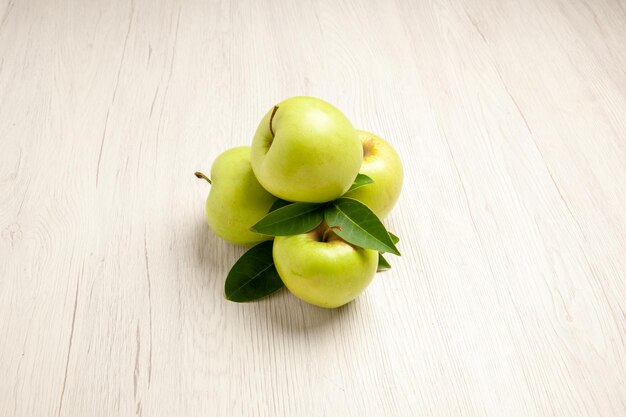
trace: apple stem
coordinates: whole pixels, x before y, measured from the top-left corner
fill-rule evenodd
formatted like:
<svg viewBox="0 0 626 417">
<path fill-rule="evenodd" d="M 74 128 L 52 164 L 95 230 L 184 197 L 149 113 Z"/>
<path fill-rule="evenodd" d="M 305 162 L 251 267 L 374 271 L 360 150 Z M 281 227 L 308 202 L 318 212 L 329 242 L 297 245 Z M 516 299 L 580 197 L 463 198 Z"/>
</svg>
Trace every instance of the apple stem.
<svg viewBox="0 0 626 417">
<path fill-rule="evenodd" d="M 272 122 L 275 115 L 279 107 L 276 104 L 273 109 L 270 117 L 269 126 L 270 131 L 272 135 L 273 138 L 274 136 L 274 134 L 272 126 Z"/>
<path fill-rule="evenodd" d="M 323 234 L 322 239 L 323 242 L 326 242 L 328 233 L 334 230 L 338 230 L 341 231 L 343 227 L 339 226 L 335 225 L 336 226 L 331 226 L 327 228 Z"/>
<path fill-rule="evenodd" d="M 200 172 L 195 172 L 195 175 L 197 178 L 206 180 L 209 184 L 212 184 L 212 181 L 204 174 Z"/>
</svg>

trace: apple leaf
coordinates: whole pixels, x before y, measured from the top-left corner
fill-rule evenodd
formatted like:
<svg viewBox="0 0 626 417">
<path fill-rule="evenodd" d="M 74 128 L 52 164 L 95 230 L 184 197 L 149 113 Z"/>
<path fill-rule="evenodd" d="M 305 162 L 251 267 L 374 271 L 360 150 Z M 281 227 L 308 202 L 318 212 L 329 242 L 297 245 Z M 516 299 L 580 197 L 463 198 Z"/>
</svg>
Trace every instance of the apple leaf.
<svg viewBox="0 0 626 417">
<path fill-rule="evenodd" d="M 399 241 L 400 240 L 399 237 L 390 232 L 388 232 L 390 237 L 394 244 L 397 244 Z"/>
<path fill-rule="evenodd" d="M 225 282 L 225 295 L 228 300 L 236 302 L 246 302 L 258 299 L 268 295 L 282 288 L 284 284 L 280 278 L 274 264 L 272 253 L 273 241 L 267 241 L 254 246 L 242 255 L 233 266 L 229 272 Z"/>
<path fill-rule="evenodd" d="M 348 192 L 352 191 L 365 185 L 373 183 L 373 181 L 369 176 L 362 174 L 359 173 L 356 178 L 354 182 L 349 189 Z"/>
<path fill-rule="evenodd" d="M 277 199 L 272 205 L 269 210 L 268 212 L 271 212 L 280 208 L 284 207 L 284 206 L 292 204 L 291 202 L 285 200 L 279 199 Z"/>
<path fill-rule="evenodd" d="M 309 232 L 316 227 L 322 222 L 324 215 L 324 204 L 314 203 L 292 203 L 271 212 L 250 228 L 250 230 L 259 233 L 274 236 L 286 236 Z"/>
<path fill-rule="evenodd" d="M 331 227 L 339 226 L 333 231 L 340 237 L 346 241 L 354 245 L 379 251 L 384 253 L 388 252 L 399 256 L 400 253 L 393 242 L 388 232 L 382 223 L 374 213 L 364 204 L 354 199 L 348 198 L 340 198 L 327 207 L 324 213 L 324 217 L 327 223 Z"/>
<path fill-rule="evenodd" d="M 386 270 L 391 269 L 391 266 L 381 253 L 379 253 L 378 256 L 378 263 L 377 272 L 383 271 Z"/>
</svg>

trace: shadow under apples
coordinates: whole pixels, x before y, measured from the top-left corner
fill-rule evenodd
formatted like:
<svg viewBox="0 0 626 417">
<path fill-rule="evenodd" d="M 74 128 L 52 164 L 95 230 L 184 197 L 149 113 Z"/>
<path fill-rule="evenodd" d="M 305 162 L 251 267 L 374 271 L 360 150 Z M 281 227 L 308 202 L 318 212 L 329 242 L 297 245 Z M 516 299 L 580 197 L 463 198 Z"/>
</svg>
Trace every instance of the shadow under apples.
<svg viewBox="0 0 626 417">
<path fill-rule="evenodd" d="M 289 292 L 285 287 L 273 294 L 259 301 L 258 309 L 254 312 L 259 325 L 267 325 L 280 328 L 283 332 L 296 335 L 308 333 L 324 333 L 341 325 L 349 326 L 352 321 L 363 315 L 364 305 L 357 299 L 339 308 L 327 309 L 312 305 L 300 300 Z"/>
<path fill-rule="evenodd" d="M 236 261 L 247 249 L 243 247 L 236 246 L 224 241 L 211 232 L 204 220 L 201 219 L 194 223 L 190 232 L 192 241 L 194 242 L 195 262 L 201 273 L 203 282 L 209 276 L 211 281 L 219 281 L 221 290 L 220 296 L 223 296 L 223 283 L 231 267 Z"/>
</svg>

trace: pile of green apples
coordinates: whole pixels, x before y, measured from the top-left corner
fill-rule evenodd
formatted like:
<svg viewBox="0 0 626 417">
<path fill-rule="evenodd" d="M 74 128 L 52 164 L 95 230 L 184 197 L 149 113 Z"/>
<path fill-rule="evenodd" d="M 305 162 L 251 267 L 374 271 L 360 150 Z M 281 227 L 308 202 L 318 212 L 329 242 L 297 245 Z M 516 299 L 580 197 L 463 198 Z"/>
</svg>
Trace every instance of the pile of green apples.
<svg viewBox="0 0 626 417">
<path fill-rule="evenodd" d="M 326 101 L 312 97 L 299 96 L 286 99 L 270 109 L 260 122 L 250 146 L 235 147 L 219 155 L 212 165 L 210 178 L 199 172 L 195 174 L 212 185 L 206 203 L 206 216 L 209 227 L 218 236 L 231 243 L 252 247 L 234 264 L 225 281 L 225 297 L 231 301 L 246 302 L 266 296 L 285 286 L 300 299 L 320 307 L 333 308 L 346 304 L 360 295 L 371 282 L 376 272 L 390 267 L 382 253 L 400 254 L 396 246 L 398 238 L 386 230 L 382 222 L 396 203 L 402 187 L 403 177 L 402 163 L 397 153 L 389 143 L 372 133 L 356 130 L 344 114 Z"/>
</svg>

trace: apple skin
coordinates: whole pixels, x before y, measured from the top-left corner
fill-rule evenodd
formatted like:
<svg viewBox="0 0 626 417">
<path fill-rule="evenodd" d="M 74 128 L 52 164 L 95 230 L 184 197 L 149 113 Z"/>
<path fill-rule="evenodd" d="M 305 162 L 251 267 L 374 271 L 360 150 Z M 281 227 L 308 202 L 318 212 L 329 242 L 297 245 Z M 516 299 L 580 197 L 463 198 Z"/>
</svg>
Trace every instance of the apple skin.
<svg viewBox="0 0 626 417">
<path fill-rule="evenodd" d="M 299 96 L 287 99 L 277 104 L 278 108 L 273 117 L 274 109 L 270 110 L 264 117 L 257 128 L 252 144 L 251 157 L 252 168 L 259 182 L 272 194 L 289 201 L 322 203 L 333 200 L 341 196 L 348 190 L 359 171 L 362 160 L 362 146 L 351 123 L 343 113 L 329 103 L 314 97 Z"/>
<path fill-rule="evenodd" d="M 345 197 L 353 198 L 368 206 L 381 220 L 387 216 L 397 201 L 401 191 L 403 182 L 403 167 L 399 156 L 392 146 L 382 138 L 369 132 L 357 130 L 357 136 L 363 145 L 363 162 L 359 173 L 369 176 L 374 182 L 347 193 Z"/>
<path fill-rule="evenodd" d="M 308 233 L 289 236 L 276 237 L 273 246 L 273 255 L 275 266 L 285 286 L 296 296 L 304 301 L 317 306 L 327 308 L 335 308 L 348 303 L 362 293 L 372 280 L 377 270 L 378 256 L 376 251 L 353 246 L 334 235 L 324 243 L 321 238 L 322 232 L 319 228 Z"/>
<path fill-rule="evenodd" d="M 206 216 L 208 225 L 215 234 L 228 242 L 241 245 L 252 245 L 272 238 L 271 237 L 250 231 L 249 228 L 266 215 L 276 198 L 265 190 L 258 182 L 251 168 L 249 146 L 240 146 L 228 150 L 219 155 L 214 162 L 211 169 L 211 189 L 206 201 Z"/>
</svg>

